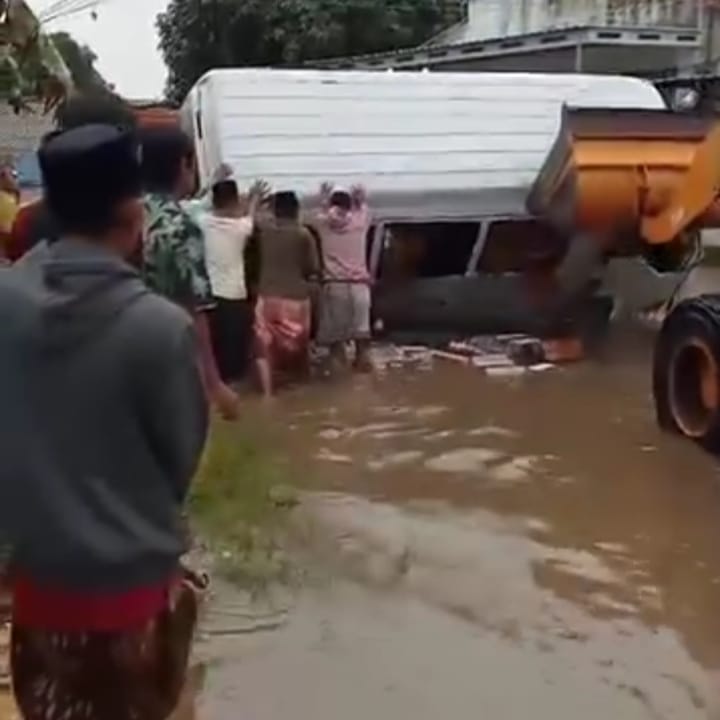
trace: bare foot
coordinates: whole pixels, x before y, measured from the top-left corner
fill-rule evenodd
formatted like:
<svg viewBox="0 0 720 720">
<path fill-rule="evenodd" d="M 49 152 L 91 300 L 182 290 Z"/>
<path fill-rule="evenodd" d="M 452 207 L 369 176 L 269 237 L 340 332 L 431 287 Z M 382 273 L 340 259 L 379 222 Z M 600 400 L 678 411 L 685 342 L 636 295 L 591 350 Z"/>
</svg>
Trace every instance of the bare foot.
<svg viewBox="0 0 720 720">
<path fill-rule="evenodd" d="M 224 383 L 221 383 L 215 391 L 213 397 L 214 402 L 222 419 L 230 422 L 238 420 L 239 415 L 239 397 L 237 393 Z"/>
</svg>

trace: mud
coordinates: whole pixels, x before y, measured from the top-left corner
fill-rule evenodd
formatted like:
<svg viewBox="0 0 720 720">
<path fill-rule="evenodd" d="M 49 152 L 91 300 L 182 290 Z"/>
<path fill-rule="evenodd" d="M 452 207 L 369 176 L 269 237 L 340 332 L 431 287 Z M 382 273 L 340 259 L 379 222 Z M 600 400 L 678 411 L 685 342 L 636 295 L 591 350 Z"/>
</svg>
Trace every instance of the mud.
<svg viewBox="0 0 720 720">
<path fill-rule="evenodd" d="M 520 378 L 484 379 L 477 370 L 439 363 L 431 372 L 390 371 L 388 375 L 299 390 L 282 398 L 263 420 L 291 460 L 293 469 L 311 487 L 297 521 L 316 569 L 300 591 L 282 601 L 283 622 L 272 630 L 214 637 L 203 647 L 211 661 L 202 716 L 220 719 L 242 716 L 262 720 L 360 718 L 553 718 L 694 719 L 720 717 L 720 479 L 715 462 L 690 445 L 657 432 L 648 388 L 651 336 L 634 332 L 613 338 L 601 356 L 585 363 Z"/>
</svg>

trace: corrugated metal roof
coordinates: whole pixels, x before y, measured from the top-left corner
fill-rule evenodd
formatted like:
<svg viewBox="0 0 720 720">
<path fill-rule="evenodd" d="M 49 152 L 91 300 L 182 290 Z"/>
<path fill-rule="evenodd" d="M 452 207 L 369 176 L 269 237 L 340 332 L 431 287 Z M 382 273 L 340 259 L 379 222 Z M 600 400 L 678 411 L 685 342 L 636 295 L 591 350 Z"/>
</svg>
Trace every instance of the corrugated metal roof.
<svg viewBox="0 0 720 720">
<path fill-rule="evenodd" d="M 204 142 L 211 157 L 206 165 L 229 162 L 242 182 L 264 177 L 277 188 L 293 188 L 306 197 L 314 194 L 321 181 L 366 184 L 377 207 L 384 216 L 445 216 L 523 213 L 526 192 L 533 182 L 557 134 L 563 104 L 588 107 L 661 108 L 665 105 L 658 91 L 646 81 L 624 77 L 573 75 L 449 73 L 393 73 L 326 71 L 222 70 L 214 71 L 201 80 L 201 98 L 206 116 Z"/>
</svg>

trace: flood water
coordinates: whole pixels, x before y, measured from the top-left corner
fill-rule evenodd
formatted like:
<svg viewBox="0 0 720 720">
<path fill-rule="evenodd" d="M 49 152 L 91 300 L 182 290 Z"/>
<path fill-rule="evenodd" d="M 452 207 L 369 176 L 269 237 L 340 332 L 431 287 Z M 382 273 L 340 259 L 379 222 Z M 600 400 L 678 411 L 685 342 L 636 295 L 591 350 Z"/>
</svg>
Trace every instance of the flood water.
<svg viewBox="0 0 720 720">
<path fill-rule="evenodd" d="M 415 720 L 458 719 L 679 719 L 720 718 L 720 478 L 716 462 L 691 445 L 659 433 L 655 425 L 649 389 L 651 336 L 635 332 L 614 337 L 600 358 L 518 379 L 488 379 L 475 370 L 440 362 L 430 371 L 404 369 L 288 393 L 264 417 L 298 475 L 313 486 L 298 517 L 316 569 L 288 604 L 286 618 L 276 630 L 213 641 L 203 714 L 221 720 L 243 716 L 254 720 L 387 718 Z"/>
<path fill-rule="evenodd" d="M 477 370 L 438 360 L 431 369 L 395 368 L 378 375 L 309 386 L 283 394 L 271 408 L 249 400 L 246 411 L 276 445 L 294 484 L 308 489 L 294 519 L 302 575 L 300 582 L 270 593 L 260 615 L 237 590 L 221 587 L 204 623 L 199 652 L 208 666 L 198 717 L 209 720 L 322 720 L 382 718 L 397 720 L 525 720 L 529 717 L 552 720 L 720 720 L 720 469 L 717 462 L 690 444 L 657 431 L 649 388 L 653 335 L 637 328 L 615 331 L 601 353 L 584 362 L 518 378 L 486 378 Z M 192 719 L 197 676 L 174 720 Z M 0 694 L 0 719 L 17 717 L 6 693 Z M 701 276 L 696 287 L 716 288 L 715 276 Z"/>
</svg>

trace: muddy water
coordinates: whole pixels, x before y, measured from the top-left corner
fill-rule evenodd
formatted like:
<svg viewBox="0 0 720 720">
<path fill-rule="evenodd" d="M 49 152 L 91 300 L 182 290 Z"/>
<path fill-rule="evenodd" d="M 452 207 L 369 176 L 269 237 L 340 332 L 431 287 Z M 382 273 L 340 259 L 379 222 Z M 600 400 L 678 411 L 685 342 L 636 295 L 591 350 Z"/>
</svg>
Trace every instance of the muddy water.
<svg viewBox="0 0 720 720">
<path fill-rule="evenodd" d="M 385 376 L 296 391 L 282 398 L 264 421 L 283 445 L 298 476 L 305 475 L 317 490 L 309 494 L 299 519 L 318 570 L 292 600 L 286 620 L 273 632 L 224 638 L 210 643 L 211 666 L 204 711 L 211 718 L 249 717 L 259 720 L 362 718 L 554 718 L 683 719 L 720 718 L 720 490 L 717 464 L 691 446 L 657 433 L 650 407 L 648 359 L 650 338 L 616 337 L 603 356 L 593 361 L 520 379 L 484 379 L 474 370 L 438 363 L 432 371 L 395 370 Z"/>
</svg>

